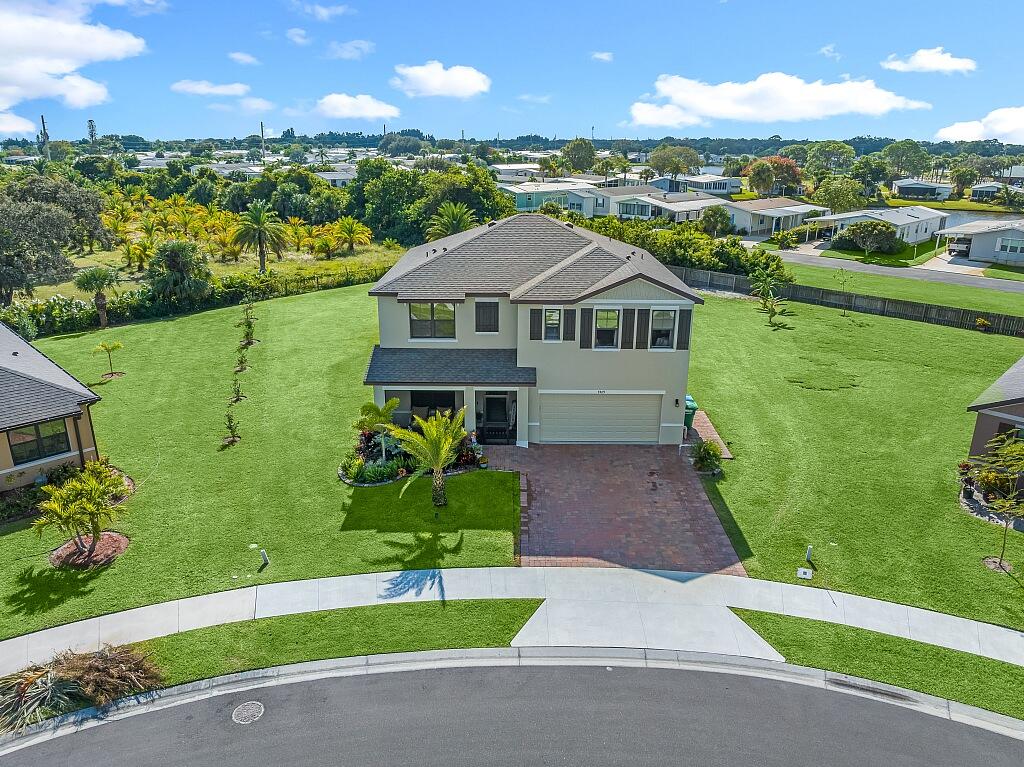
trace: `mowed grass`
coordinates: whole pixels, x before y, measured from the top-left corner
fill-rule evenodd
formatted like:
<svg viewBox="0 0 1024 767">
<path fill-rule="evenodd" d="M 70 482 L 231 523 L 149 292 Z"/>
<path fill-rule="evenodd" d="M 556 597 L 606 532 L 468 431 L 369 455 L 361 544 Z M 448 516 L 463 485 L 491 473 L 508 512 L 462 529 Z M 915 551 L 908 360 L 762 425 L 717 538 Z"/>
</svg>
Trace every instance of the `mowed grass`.
<svg viewBox="0 0 1024 767">
<path fill-rule="evenodd" d="M 247 399 L 232 408 L 240 424 L 241 443 L 222 450 L 241 313 L 237 307 L 40 341 L 40 348 L 104 397 L 93 409 L 100 450 L 138 482 L 138 491 L 126 504 L 127 515 L 113 526 L 131 538 L 129 549 L 109 568 L 88 574 L 50 568 L 45 555 L 62 541 L 55 532 L 38 539 L 25 522 L 0 527 L 0 639 L 80 618 L 180 597 L 272 581 L 395 569 L 512 565 L 514 536 L 518 530 L 518 482 L 512 474 L 480 471 L 450 479 L 449 504 L 435 521 L 428 480 L 418 480 L 400 500 L 401 484 L 355 490 L 338 481 L 336 468 L 355 437 L 351 424 L 371 393 L 361 382 L 377 331 L 375 304 L 364 285 L 267 301 L 256 306 L 258 344 L 248 351 L 250 369 L 238 377 Z M 124 343 L 113 362 L 126 376 L 100 384 L 106 358 L 91 351 L 101 339 Z M 272 565 L 260 572 L 259 547 L 267 549 Z"/>
<path fill-rule="evenodd" d="M 821 251 L 822 256 L 832 258 L 858 261 L 863 263 L 898 268 L 909 267 L 925 263 L 936 255 L 937 249 L 933 243 L 925 242 L 917 245 L 906 245 L 899 251 L 893 254 L 883 253 L 871 253 L 867 255 L 861 250 L 830 248 Z"/>
<path fill-rule="evenodd" d="M 997 264 L 990 266 L 984 270 L 984 276 L 989 277 L 1019 281 L 1024 281 L 1024 267 Z"/>
<path fill-rule="evenodd" d="M 791 663 L 870 679 L 979 707 L 1024 720 L 1024 697 L 1019 693 L 1024 687 L 1024 668 L 1011 664 L 974 655 L 862 629 L 806 619 L 745 610 L 734 610 L 738 615 Z"/>
<path fill-rule="evenodd" d="M 195 630 L 151 640 L 137 644 L 164 672 L 164 684 L 168 686 L 220 675 L 293 663 L 349 656 L 456 648 L 507 647 L 543 600 L 516 600 L 477 600 L 379 605 L 262 619 Z"/>
<path fill-rule="evenodd" d="M 736 456 L 725 464 L 723 477 L 707 486 L 750 576 L 793 582 L 810 544 L 817 570 L 812 584 L 1024 628 L 1024 586 L 1019 578 L 986 569 L 982 559 L 998 553 L 1003 529 L 972 517 L 959 509 L 956 463 L 966 456 L 975 418 L 965 407 L 1024 353 L 1024 341 L 911 322 L 790 303 L 789 330 L 771 330 L 752 300 L 709 296 L 696 313 L 689 388 Z M 1024 570 L 1024 535 L 1011 531 L 1007 556 L 1017 569 Z"/>
<path fill-rule="evenodd" d="M 1024 316 L 1024 293 L 955 285 L 897 276 L 891 277 L 848 271 L 846 288 L 848 292 L 970 309 L 982 312 L 990 312 Z M 835 278 L 836 268 L 808 266 L 788 262 L 785 267 L 793 273 L 798 284 L 834 290 L 843 289 Z"/>
<path fill-rule="evenodd" d="M 305 252 L 286 251 L 280 259 L 272 254 L 268 256 L 267 266 L 268 270 L 286 277 L 328 276 L 364 268 L 382 266 L 391 267 L 402 253 L 402 249 L 388 249 L 377 243 L 355 248 L 351 254 L 346 250 L 332 258 L 315 257 Z M 115 291 L 120 292 L 142 288 L 144 274 L 126 266 L 121 253 L 115 250 L 80 255 L 72 259 L 77 272 L 97 265 L 117 269 L 120 281 Z M 208 257 L 208 264 L 213 274 L 218 277 L 241 273 L 253 273 L 259 267 L 256 254 L 245 252 L 238 261 L 223 261 L 214 257 Z M 77 288 L 72 279 L 60 283 L 36 286 L 31 298 L 19 294 L 18 300 L 44 299 L 58 294 L 87 301 L 92 301 L 92 295 Z"/>
</svg>

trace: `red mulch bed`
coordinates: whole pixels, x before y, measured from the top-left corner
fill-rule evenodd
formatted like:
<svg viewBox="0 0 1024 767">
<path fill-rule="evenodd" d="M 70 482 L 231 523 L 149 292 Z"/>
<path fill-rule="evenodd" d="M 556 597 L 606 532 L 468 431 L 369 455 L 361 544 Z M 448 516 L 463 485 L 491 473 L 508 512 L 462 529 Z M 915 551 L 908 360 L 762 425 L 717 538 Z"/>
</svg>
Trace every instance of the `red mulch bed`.
<svg viewBox="0 0 1024 767">
<path fill-rule="evenodd" d="M 122 534 L 114 531 L 105 531 L 101 533 L 100 540 L 91 558 L 87 558 L 85 553 L 79 552 L 73 539 L 68 541 L 50 553 L 49 560 L 54 567 L 61 568 L 88 569 L 105 566 L 111 563 L 121 554 L 125 551 L 129 543 L 129 539 Z M 86 548 L 90 545 L 92 538 L 88 535 L 83 537 Z"/>
</svg>

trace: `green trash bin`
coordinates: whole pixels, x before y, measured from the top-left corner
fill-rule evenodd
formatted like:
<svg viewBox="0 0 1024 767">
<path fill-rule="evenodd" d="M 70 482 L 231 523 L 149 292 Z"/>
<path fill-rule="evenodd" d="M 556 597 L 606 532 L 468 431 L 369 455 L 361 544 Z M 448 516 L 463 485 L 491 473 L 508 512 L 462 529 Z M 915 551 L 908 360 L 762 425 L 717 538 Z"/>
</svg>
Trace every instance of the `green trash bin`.
<svg viewBox="0 0 1024 767">
<path fill-rule="evenodd" d="M 697 404 L 690 394 L 685 396 L 685 409 L 684 424 L 688 429 L 693 427 L 694 418 L 698 408 Z"/>
</svg>

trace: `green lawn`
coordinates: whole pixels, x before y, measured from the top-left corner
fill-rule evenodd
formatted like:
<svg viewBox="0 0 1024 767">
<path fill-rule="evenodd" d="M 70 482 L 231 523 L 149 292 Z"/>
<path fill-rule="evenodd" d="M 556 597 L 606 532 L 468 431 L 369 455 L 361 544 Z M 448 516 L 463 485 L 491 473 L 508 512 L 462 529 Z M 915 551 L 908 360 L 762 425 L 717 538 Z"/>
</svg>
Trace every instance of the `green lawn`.
<svg viewBox="0 0 1024 767">
<path fill-rule="evenodd" d="M 200 629 L 151 640 L 138 644 L 165 673 L 164 683 L 168 686 L 220 675 L 293 663 L 349 656 L 452 648 L 507 647 L 543 600 L 517 600 L 477 600 L 380 605 L 263 619 Z"/>
<path fill-rule="evenodd" d="M 987 709 L 1018 718 L 1024 718 L 1024 698 L 1020 693 L 1024 686 L 1024 667 L 866 630 L 812 620 L 744 610 L 734 610 L 738 615 L 791 663 L 862 677 Z"/>
<path fill-rule="evenodd" d="M 272 581 L 407 568 L 511 565 L 518 524 L 518 481 L 513 474 L 482 471 L 452 478 L 449 505 L 435 522 L 428 480 L 420 480 L 399 500 L 400 484 L 353 490 L 337 480 L 336 468 L 354 438 L 350 424 L 371 393 L 361 382 L 377 331 L 375 306 L 365 285 L 268 301 L 257 306 L 259 344 L 249 350 L 250 370 L 239 376 L 247 399 L 234 407 L 243 441 L 228 449 L 220 449 L 241 312 L 238 307 L 40 341 L 39 347 L 104 397 L 93 409 L 100 449 L 139 482 L 138 493 L 126 503 L 127 515 L 114 526 L 132 539 L 127 552 L 106 570 L 87 574 L 50 569 L 45 555 L 62 541 L 55 533 L 38 539 L 25 522 L 0 528 L 0 638 L 94 615 L 185 596 Z M 125 377 L 100 384 L 106 356 L 91 354 L 100 339 L 124 342 L 114 361 Z M 260 574 L 259 546 L 266 548 L 273 564 Z"/>
<path fill-rule="evenodd" d="M 848 271 L 847 291 L 856 293 L 992 312 L 1019 315 L 1024 314 L 1024 294 L 920 280 L 899 276 L 898 271 L 891 277 Z M 808 266 L 788 262 L 785 266 L 795 275 L 797 283 L 810 286 L 837 290 L 842 288 L 835 278 L 836 268 Z"/>
<path fill-rule="evenodd" d="M 814 545 L 815 585 L 911 604 L 1016 627 L 1024 627 L 1024 588 L 1019 580 L 983 567 L 982 558 L 998 553 L 1002 530 L 960 511 L 955 463 L 966 455 L 974 420 L 966 405 L 1024 353 L 1024 341 L 911 322 L 790 303 L 789 330 L 771 330 L 752 300 L 709 296 L 696 313 L 689 390 L 707 412 L 737 458 L 726 463 L 723 477 L 707 486 L 750 576 L 793 582 L 808 544 Z M 1024 535 L 1010 532 L 1008 558 L 1024 570 Z"/>
<path fill-rule="evenodd" d="M 401 254 L 401 250 L 390 250 L 376 243 L 366 246 L 358 247 L 353 254 L 330 259 L 316 258 L 306 253 L 286 252 L 280 260 L 271 255 L 268 260 L 268 269 L 285 276 L 296 276 L 331 275 L 367 266 L 392 265 Z M 121 253 L 115 251 L 99 251 L 74 258 L 73 262 L 77 270 L 98 266 L 105 266 L 117 269 L 121 280 L 116 291 L 134 290 L 142 286 L 141 274 L 125 267 Z M 214 275 L 220 277 L 241 272 L 255 272 L 258 266 L 257 257 L 251 253 L 244 253 L 238 262 L 224 262 L 214 258 L 209 258 L 209 265 Z M 79 290 L 72 280 L 56 284 L 36 286 L 32 298 L 44 299 L 57 294 L 91 301 L 92 295 Z M 26 296 L 20 295 L 17 300 L 29 300 Z"/>
<path fill-rule="evenodd" d="M 924 201 L 887 197 L 885 206 L 896 207 L 921 206 L 941 210 L 964 211 L 979 211 L 999 213 L 1004 212 L 1018 212 L 1008 207 L 994 203 L 978 202 L 967 199 L 940 201 Z"/>
<path fill-rule="evenodd" d="M 907 245 L 898 252 L 893 254 L 879 253 L 872 253 L 866 256 L 862 250 L 841 249 L 831 248 L 821 251 L 821 255 L 825 257 L 859 261 L 863 263 L 897 268 L 914 266 L 922 264 L 934 257 L 939 249 L 934 244 L 927 242 L 918 245 L 915 253 L 915 246 Z"/>
<path fill-rule="evenodd" d="M 1020 281 L 1024 281 L 1024 267 L 1011 266 L 1005 265 L 992 265 L 984 270 L 984 276 L 996 278 Z"/>
</svg>

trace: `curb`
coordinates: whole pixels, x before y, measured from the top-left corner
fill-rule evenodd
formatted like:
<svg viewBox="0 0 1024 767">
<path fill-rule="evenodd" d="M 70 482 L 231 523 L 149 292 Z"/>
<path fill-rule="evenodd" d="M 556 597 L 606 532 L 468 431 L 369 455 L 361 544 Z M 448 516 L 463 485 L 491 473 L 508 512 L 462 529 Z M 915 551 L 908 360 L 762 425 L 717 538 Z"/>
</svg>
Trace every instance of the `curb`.
<svg viewBox="0 0 1024 767">
<path fill-rule="evenodd" d="M 552 666 L 602 666 L 684 670 L 754 677 L 809 686 L 895 705 L 1024 741 L 1024 721 L 976 707 L 866 679 L 786 663 L 743 657 L 683 651 L 617 648 L 562 647 L 550 648 L 537 647 L 509 648 L 502 647 L 428 651 L 348 657 L 286 665 L 215 677 L 125 698 L 104 708 L 89 707 L 29 727 L 23 732 L 0 735 L 0 757 L 52 739 L 120 720 L 195 702 L 212 697 L 278 685 L 308 682 L 320 679 L 411 671 L 462 668 Z"/>
</svg>

